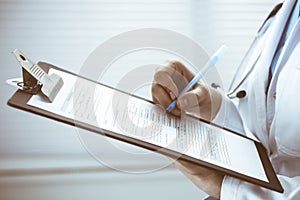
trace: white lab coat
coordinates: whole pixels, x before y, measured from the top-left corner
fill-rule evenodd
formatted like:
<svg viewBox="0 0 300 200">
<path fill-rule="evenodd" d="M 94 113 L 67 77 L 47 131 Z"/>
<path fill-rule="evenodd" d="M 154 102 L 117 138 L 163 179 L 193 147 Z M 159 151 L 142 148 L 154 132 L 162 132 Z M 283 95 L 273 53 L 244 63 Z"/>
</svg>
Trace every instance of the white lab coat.
<svg viewBox="0 0 300 200">
<path fill-rule="evenodd" d="M 295 0 L 286 0 L 276 15 L 265 24 L 267 28 L 260 39 L 249 63 L 250 63 L 243 75 L 237 78 L 245 79 L 233 94 L 241 90 L 245 90 L 247 94 L 244 98 L 224 99 L 220 110 L 214 122 L 237 131 L 244 132 L 247 136 L 256 138 L 264 145 L 268 152 L 272 164 L 284 189 L 283 194 L 254 185 L 231 177 L 225 176 L 222 184 L 221 195 L 221 199 L 292 199 L 300 199 L 300 41 L 300 17 L 297 21 L 292 32 L 288 38 L 280 56 L 267 93 L 266 92 L 269 69 L 273 57 L 285 25 L 292 10 Z M 251 72 L 247 75 L 247 70 L 249 71 L 251 66 L 255 66 Z"/>
</svg>

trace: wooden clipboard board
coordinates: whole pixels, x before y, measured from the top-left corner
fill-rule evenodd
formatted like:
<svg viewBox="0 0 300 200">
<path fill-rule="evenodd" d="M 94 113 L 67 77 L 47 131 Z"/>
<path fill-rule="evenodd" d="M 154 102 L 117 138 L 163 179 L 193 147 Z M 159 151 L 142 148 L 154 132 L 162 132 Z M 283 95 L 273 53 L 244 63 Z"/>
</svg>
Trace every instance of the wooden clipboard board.
<svg viewBox="0 0 300 200">
<path fill-rule="evenodd" d="M 277 177 L 271 164 L 266 151 L 262 144 L 258 142 L 251 140 L 254 142 L 260 157 L 265 173 L 267 177 L 268 181 L 263 181 L 246 175 L 241 173 L 236 172 L 214 164 L 209 163 L 205 161 L 198 159 L 192 157 L 157 145 L 149 143 L 130 137 L 113 132 L 108 130 L 104 130 L 94 126 L 84 123 L 77 122 L 75 125 L 74 120 L 65 117 L 45 110 L 28 105 L 27 103 L 33 95 L 25 92 L 21 90 L 17 90 L 13 95 L 7 102 L 8 105 L 21 110 L 29 112 L 48 118 L 77 127 L 99 134 L 124 142 L 144 148 L 153 151 L 157 152 L 170 157 L 179 158 L 183 160 L 197 164 L 217 171 L 218 173 L 234 177 L 244 181 L 264 187 L 281 193 L 284 191 Z M 47 72 L 51 68 L 65 72 L 77 76 L 79 76 L 75 74 L 67 71 L 47 63 L 39 62 L 38 65 L 43 68 Z M 220 129 L 225 130 L 234 134 L 238 134 L 240 137 L 247 138 L 243 136 L 229 130 L 224 129 L 215 125 L 211 125 Z"/>
</svg>

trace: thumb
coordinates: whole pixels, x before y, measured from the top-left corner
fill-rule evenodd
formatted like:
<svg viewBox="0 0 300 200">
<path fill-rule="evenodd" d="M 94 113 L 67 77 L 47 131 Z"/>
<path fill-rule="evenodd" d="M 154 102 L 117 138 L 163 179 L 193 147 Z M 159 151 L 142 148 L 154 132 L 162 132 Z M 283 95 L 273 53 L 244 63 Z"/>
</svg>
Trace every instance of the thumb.
<svg viewBox="0 0 300 200">
<path fill-rule="evenodd" d="M 222 94 L 215 89 L 211 88 L 210 90 L 209 88 L 204 86 L 199 85 L 191 91 L 188 92 L 178 98 L 177 103 L 178 108 L 186 112 L 189 112 L 197 115 L 204 119 L 209 121 L 213 119 L 216 115 L 221 105 L 222 99 Z"/>
<path fill-rule="evenodd" d="M 190 111 L 193 107 L 198 106 L 199 106 L 198 95 L 194 92 L 196 91 L 191 91 L 189 92 L 188 92 L 178 98 L 177 102 L 178 106 L 181 110 Z"/>
</svg>

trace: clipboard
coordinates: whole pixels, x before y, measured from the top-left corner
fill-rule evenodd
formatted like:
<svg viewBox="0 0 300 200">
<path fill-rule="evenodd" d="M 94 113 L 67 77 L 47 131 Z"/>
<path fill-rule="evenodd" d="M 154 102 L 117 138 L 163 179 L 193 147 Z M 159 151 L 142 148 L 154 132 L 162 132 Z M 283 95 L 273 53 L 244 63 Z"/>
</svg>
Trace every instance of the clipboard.
<svg viewBox="0 0 300 200">
<path fill-rule="evenodd" d="M 283 193 L 283 189 L 269 160 L 266 150 L 261 143 L 253 140 L 227 129 L 225 129 L 216 125 L 209 123 L 210 126 L 219 131 L 229 133 L 243 140 L 251 141 L 254 144 L 259 156 L 267 180 L 263 180 L 227 168 L 214 163 L 207 162 L 206 160 L 202 160 L 178 151 L 160 146 L 156 144 L 143 141 L 139 139 L 122 134 L 117 133 L 113 131 L 104 129 L 84 122 L 77 122 L 75 123 L 73 119 L 39 108 L 31 106 L 26 103 L 33 97 L 31 96 L 41 94 L 40 90 L 35 94 L 28 93 L 19 89 L 13 95 L 7 102 L 8 105 L 18 109 L 42 116 L 54 120 L 74 126 L 99 134 L 127 143 L 141 147 L 170 157 L 177 158 L 214 170 L 218 173 L 234 177 L 241 180 L 264 187 L 268 189 Z M 43 62 L 39 62 L 38 65 L 47 72 L 51 69 L 54 69 L 86 80 L 122 93 L 126 95 L 131 95 L 124 92 L 96 82 L 80 76 L 76 74 L 62 69 L 50 64 Z M 197 119 L 202 123 L 209 124 L 205 120 Z M 143 101 L 148 101 L 139 97 L 134 97 L 142 100 Z"/>
</svg>

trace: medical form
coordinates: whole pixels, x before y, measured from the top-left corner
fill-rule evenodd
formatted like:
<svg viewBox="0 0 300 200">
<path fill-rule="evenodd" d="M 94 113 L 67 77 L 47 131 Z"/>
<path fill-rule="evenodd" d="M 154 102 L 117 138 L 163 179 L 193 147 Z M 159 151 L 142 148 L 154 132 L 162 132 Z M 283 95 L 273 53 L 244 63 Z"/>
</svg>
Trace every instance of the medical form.
<svg viewBox="0 0 300 200">
<path fill-rule="evenodd" d="M 55 73 L 62 77 L 65 84 L 51 104 L 38 95 L 33 95 L 28 102 L 28 105 L 42 109 L 81 122 L 96 126 L 100 129 L 107 130 L 129 137 L 160 146 L 203 161 L 220 166 L 223 168 L 237 172 L 264 181 L 268 181 L 258 152 L 253 141 L 239 136 L 191 117 L 177 118 L 166 114 L 165 110 L 145 100 L 114 89 L 55 69 L 50 69 L 49 74 Z"/>
</svg>

